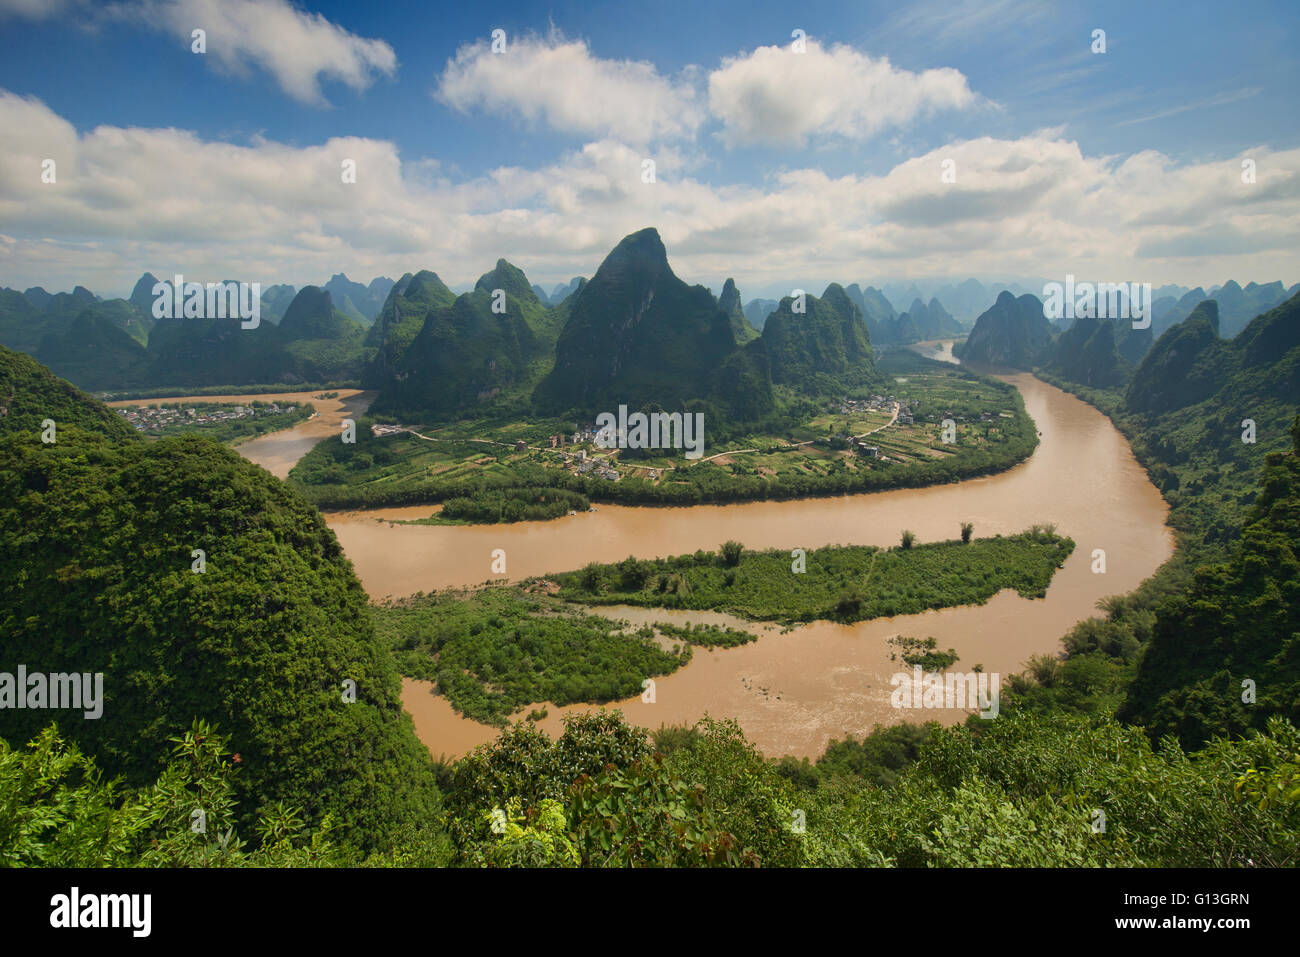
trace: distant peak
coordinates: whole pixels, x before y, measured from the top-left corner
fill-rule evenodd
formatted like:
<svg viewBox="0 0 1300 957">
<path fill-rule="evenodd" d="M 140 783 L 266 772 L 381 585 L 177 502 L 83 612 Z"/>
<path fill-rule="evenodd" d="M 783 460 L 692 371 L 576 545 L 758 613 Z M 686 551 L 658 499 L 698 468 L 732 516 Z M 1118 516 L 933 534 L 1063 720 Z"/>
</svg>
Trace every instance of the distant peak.
<svg viewBox="0 0 1300 957">
<path fill-rule="evenodd" d="M 656 228 L 648 227 L 624 237 L 616 247 L 615 252 L 621 251 L 635 255 L 652 257 L 666 261 L 666 249 Z"/>
</svg>

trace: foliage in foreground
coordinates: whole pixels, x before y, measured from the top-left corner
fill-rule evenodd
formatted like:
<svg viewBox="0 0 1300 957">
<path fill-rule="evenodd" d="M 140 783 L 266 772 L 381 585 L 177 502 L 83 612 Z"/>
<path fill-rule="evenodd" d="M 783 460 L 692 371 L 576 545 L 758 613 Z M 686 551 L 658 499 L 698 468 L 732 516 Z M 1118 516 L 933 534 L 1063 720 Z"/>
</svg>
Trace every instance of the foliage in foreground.
<svg viewBox="0 0 1300 957">
<path fill-rule="evenodd" d="M 872 750 L 833 746 L 812 775 L 761 757 L 733 722 L 705 720 L 694 729 L 663 729 L 652 748 L 646 730 L 628 725 L 616 711 L 571 717 L 558 740 L 519 724 L 457 763 L 450 773 L 444 809 L 403 844 L 362 860 L 348 852 L 331 819 L 309 830 L 296 809 L 279 805 L 262 816 L 252 849 L 233 833 L 231 780 L 239 773 L 221 737 L 200 722 L 177 740 L 173 758 L 155 786 L 134 791 L 104 780 L 93 763 L 49 728 L 23 749 L 0 748 L 0 862 L 13 866 L 410 866 L 998 866 L 1295 866 L 1300 856 L 1300 732 L 1280 718 L 1238 740 L 1216 739 L 1198 753 L 1186 754 L 1171 737 L 1154 748 L 1143 731 L 1103 718 L 1004 711 L 998 719 L 948 728 L 913 729 Z M 881 760 L 901 766 L 885 780 L 872 770 Z M 206 808 L 205 832 L 194 830 L 197 808 Z"/>
</svg>

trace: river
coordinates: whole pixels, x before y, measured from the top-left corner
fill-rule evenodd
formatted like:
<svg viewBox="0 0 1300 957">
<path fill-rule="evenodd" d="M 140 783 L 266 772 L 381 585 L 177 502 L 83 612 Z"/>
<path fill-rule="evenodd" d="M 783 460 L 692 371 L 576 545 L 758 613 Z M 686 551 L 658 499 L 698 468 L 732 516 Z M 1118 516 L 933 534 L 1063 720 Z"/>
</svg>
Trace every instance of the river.
<svg viewBox="0 0 1300 957">
<path fill-rule="evenodd" d="M 1021 670 L 1032 655 L 1059 653 L 1061 638 L 1075 623 L 1095 614 L 1099 599 L 1131 591 L 1173 553 L 1165 503 L 1109 420 L 1087 404 L 1023 372 L 998 376 L 1018 388 L 1042 438 L 1029 460 L 1002 474 L 947 485 L 831 498 L 684 508 L 641 508 L 597 504 L 597 511 L 551 521 L 495 526 L 398 526 L 382 519 L 427 516 L 432 506 L 327 514 L 327 519 L 372 598 L 540 575 L 633 556 L 648 558 L 715 548 L 733 538 L 752 548 L 813 548 L 830 544 L 895 545 L 905 527 L 923 541 L 957 538 L 961 521 L 973 522 L 976 537 L 1018 533 L 1033 523 L 1049 522 L 1076 541 L 1076 549 L 1041 599 L 1028 600 L 1006 590 L 987 603 L 846 625 L 820 621 L 791 630 L 738 621 L 717 613 L 657 611 L 635 608 L 597 609 L 598 613 L 640 621 L 719 621 L 756 632 L 758 641 L 738 648 L 695 652 L 693 661 L 675 674 L 656 679 L 654 704 L 636 697 L 616 704 L 630 720 L 648 727 L 694 722 L 704 715 L 735 718 L 763 754 L 815 757 L 830 740 L 903 720 L 964 721 L 962 711 L 898 711 L 890 706 L 890 676 L 906 667 L 891 659 L 891 635 L 932 636 L 961 657 L 955 671 L 979 665 L 1004 677 Z M 496 736 L 498 730 L 461 717 L 423 681 L 403 680 L 403 702 L 433 755 L 457 756 Z M 331 426 L 322 419 L 241 445 L 238 451 L 280 475 L 321 436 L 335 434 L 345 401 L 359 409 L 369 395 L 341 397 Z M 592 706 L 549 706 L 540 727 L 558 734 L 562 715 Z M 918 345 L 918 351 L 951 361 L 950 343 Z M 506 551 L 506 575 L 491 573 L 495 549 Z M 1105 573 L 1093 573 L 1095 549 L 1105 551 Z"/>
</svg>

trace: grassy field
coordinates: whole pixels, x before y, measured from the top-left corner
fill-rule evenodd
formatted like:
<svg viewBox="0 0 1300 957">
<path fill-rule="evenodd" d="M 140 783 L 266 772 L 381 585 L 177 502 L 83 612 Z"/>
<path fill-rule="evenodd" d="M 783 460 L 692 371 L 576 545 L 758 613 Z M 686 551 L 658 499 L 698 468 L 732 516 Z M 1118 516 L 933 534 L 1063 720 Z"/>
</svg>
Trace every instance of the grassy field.
<svg viewBox="0 0 1300 957">
<path fill-rule="evenodd" d="M 998 470 L 1022 460 L 1033 448 L 1036 433 L 1015 390 L 1009 385 L 910 354 L 890 358 L 891 367 L 907 374 L 890 375 L 871 396 L 825 398 L 814 402 L 789 399 L 790 425 L 776 434 L 770 430 L 737 436 L 706 446 L 703 460 L 689 461 L 680 450 L 605 450 L 590 442 L 567 443 L 580 424 L 563 419 L 521 420 L 464 419 L 432 426 L 360 420 L 356 445 L 324 441 L 304 457 L 290 476 L 325 508 L 432 502 L 510 489 L 549 487 L 563 488 L 595 500 L 643 504 L 683 504 L 822 494 L 924 485 Z M 891 423 L 896 406 L 904 415 Z M 952 427 L 945 437 L 944 421 L 951 419 Z M 874 449 L 857 448 L 858 440 Z"/>
<path fill-rule="evenodd" d="M 1002 589 L 1011 588 L 1028 598 L 1043 597 L 1055 571 L 1073 551 L 1074 541 L 1057 536 L 1050 528 L 1037 527 L 1016 536 L 933 543 L 883 549 L 865 546 L 835 546 L 805 551 L 803 572 L 795 570 L 798 559 L 787 550 L 747 551 L 704 552 L 653 560 L 628 559 L 615 564 L 592 564 L 581 570 L 550 576 L 560 587 L 559 597 L 587 605 L 614 604 L 721 611 L 750 619 L 789 622 L 826 619 L 850 622 L 960 605 L 982 604 Z"/>
</svg>

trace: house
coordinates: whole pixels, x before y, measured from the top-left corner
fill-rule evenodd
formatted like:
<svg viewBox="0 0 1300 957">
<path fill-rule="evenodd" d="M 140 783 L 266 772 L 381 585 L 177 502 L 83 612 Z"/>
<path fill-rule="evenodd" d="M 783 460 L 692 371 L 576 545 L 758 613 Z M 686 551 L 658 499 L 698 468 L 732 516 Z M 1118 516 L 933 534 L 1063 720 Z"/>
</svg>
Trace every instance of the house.
<svg viewBox="0 0 1300 957">
<path fill-rule="evenodd" d="M 515 452 L 522 452 L 527 450 L 527 444 L 525 440 L 520 439 L 515 442 L 514 447 Z"/>
<path fill-rule="evenodd" d="M 898 423 L 902 425 L 913 425 L 914 421 L 913 416 L 909 414 L 900 414 L 898 417 Z"/>
</svg>

